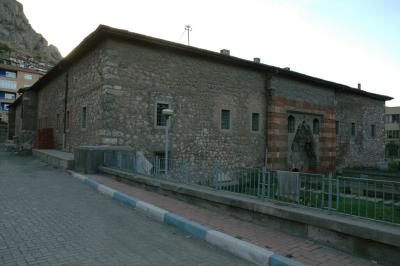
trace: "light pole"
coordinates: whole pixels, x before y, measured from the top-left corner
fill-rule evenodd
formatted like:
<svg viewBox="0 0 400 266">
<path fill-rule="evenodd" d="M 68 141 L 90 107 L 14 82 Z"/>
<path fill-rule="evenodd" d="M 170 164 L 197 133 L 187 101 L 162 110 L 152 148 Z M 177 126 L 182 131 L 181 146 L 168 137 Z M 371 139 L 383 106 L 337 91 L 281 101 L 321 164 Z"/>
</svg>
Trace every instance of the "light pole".
<svg viewBox="0 0 400 266">
<path fill-rule="evenodd" d="M 162 112 L 162 116 L 163 114 L 166 118 L 165 135 L 165 174 L 167 177 L 168 173 L 168 157 L 169 139 L 169 134 L 170 118 L 173 114 L 175 112 L 171 109 L 163 109 Z"/>
</svg>

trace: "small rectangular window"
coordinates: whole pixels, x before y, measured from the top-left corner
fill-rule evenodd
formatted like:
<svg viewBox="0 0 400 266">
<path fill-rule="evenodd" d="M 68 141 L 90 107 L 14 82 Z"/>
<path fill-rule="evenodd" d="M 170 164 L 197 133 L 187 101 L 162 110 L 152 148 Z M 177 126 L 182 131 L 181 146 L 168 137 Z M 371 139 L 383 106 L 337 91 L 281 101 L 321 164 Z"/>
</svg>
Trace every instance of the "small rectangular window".
<svg viewBox="0 0 400 266">
<path fill-rule="evenodd" d="M 339 121 L 336 120 L 336 124 L 335 122 L 336 126 L 336 135 L 339 135 L 340 131 L 340 126 Z"/>
<path fill-rule="evenodd" d="M 385 122 L 386 124 L 391 123 L 391 115 L 385 115 Z"/>
<path fill-rule="evenodd" d="M 355 136 L 355 123 L 351 123 L 351 136 Z"/>
<path fill-rule="evenodd" d="M 157 103 L 156 118 L 156 125 L 159 126 L 166 126 L 166 116 L 162 115 L 162 110 L 167 109 L 169 108 L 169 104 L 161 103 Z"/>
<path fill-rule="evenodd" d="M 221 129 L 225 129 L 226 130 L 230 129 L 230 110 L 221 110 Z"/>
<path fill-rule="evenodd" d="M 32 80 L 32 78 L 33 78 L 31 74 L 24 74 L 24 79 L 27 80 Z"/>
<path fill-rule="evenodd" d="M 4 99 L 8 99 L 12 100 L 15 99 L 15 93 L 4 93 Z"/>
<path fill-rule="evenodd" d="M 375 138 L 375 133 L 376 135 L 375 129 L 375 125 L 371 125 L 371 137 L 374 138 Z"/>
<path fill-rule="evenodd" d="M 16 89 L 17 85 L 16 81 L 2 80 L 0 80 L 0 88 L 9 89 Z"/>
<path fill-rule="evenodd" d="M 252 113 L 252 131 L 259 131 L 259 113 Z"/>
<path fill-rule="evenodd" d="M 87 111 L 86 107 L 83 107 L 82 110 L 82 125 L 81 125 L 83 129 L 86 128 L 86 118 L 87 112 L 85 111 Z"/>
<path fill-rule="evenodd" d="M 11 78 L 17 78 L 17 72 L 10 71 L 6 71 L 5 74 L 6 77 Z"/>
</svg>

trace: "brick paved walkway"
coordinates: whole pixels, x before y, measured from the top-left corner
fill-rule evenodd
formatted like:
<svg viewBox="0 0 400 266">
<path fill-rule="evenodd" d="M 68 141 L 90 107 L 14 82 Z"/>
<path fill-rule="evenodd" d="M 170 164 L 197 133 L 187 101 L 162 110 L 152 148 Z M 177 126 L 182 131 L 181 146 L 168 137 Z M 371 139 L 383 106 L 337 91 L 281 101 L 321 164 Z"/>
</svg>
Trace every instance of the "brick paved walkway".
<svg viewBox="0 0 400 266">
<path fill-rule="evenodd" d="M 0 151 L 0 265 L 139 265 L 216 265 L 249 265 L 248 263 L 202 241 L 190 237 L 173 227 L 159 223 L 139 212 L 123 205 L 95 191 L 64 172 L 45 165 L 30 157 L 19 157 Z"/>
<path fill-rule="evenodd" d="M 199 207 L 168 197 L 149 191 L 119 182 L 111 178 L 104 175 L 88 175 L 98 182 L 157 206 L 198 222 L 240 238 L 247 241 L 274 251 L 281 255 L 291 257 L 297 260 L 310 265 L 357 265 L 361 266 L 376 265 L 372 262 L 364 259 L 352 256 L 340 251 L 319 244 L 312 241 L 278 232 L 268 228 L 240 220 L 214 211 Z"/>
</svg>

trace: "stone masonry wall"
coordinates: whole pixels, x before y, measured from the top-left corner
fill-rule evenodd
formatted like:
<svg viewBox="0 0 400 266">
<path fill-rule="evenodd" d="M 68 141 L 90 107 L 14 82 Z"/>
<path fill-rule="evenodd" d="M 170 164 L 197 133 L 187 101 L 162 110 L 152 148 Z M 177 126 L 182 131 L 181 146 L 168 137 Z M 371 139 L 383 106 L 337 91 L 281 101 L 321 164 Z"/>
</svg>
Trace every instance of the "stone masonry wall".
<svg viewBox="0 0 400 266">
<path fill-rule="evenodd" d="M 336 119 L 339 123 L 339 131 L 337 137 L 337 159 L 336 163 L 339 170 L 345 167 L 368 166 L 375 167 L 376 163 L 384 160 L 384 143 L 385 139 L 384 122 L 385 102 L 349 94 L 347 93 L 337 93 L 336 96 Z M 355 136 L 351 135 L 351 124 L 355 123 Z M 371 137 L 371 125 L 375 125 L 375 137 Z"/>
<path fill-rule="evenodd" d="M 51 81 L 38 92 L 38 122 L 39 128 L 54 128 L 55 147 L 59 149 L 63 148 L 64 118 L 70 117 L 67 123 L 65 138 L 66 140 L 65 150 L 72 153 L 74 147 L 81 145 L 93 145 L 100 144 L 100 138 L 96 135 L 98 128 L 101 128 L 102 122 L 102 110 L 100 102 L 100 98 L 103 81 L 102 73 L 104 56 L 102 56 L 103 50 L 101 45 L 84 56 L 67 70 L 69 75 L 65 72 Z M 85 106 L 87 111 L 86 124 L 86 128 L 82 128 L 82 110 Z M 65 114 L 65 99 L 67 83 L 68 83 L 67 110 L 68 115 Z"/>
<path fill-rule="evenodd" d="M 107 65 L 103 70 L 105 81 L 103 88 L 102 105 L 104 109 L 104 128 L 98 131 L 103 144 L 129 145 L 145 152 L 149 158 L 156 152 L 164 150 L 164 128 L 155 125 L 157 103 L 168 103 L 175 113 L 172 119 L 171 132 L 171 156 L 175 159 L 181 158 L 220 163 L 220 164 L 262 166 L 265 160 L 265 141 L 266 99 L 265 90 L 266 78 L 264 73 L 213 61 L 209 59 L 182 54 L 176 52 L 115 41 L 109 41 L 107 45 Z M 229 130 L 220 130 L 221 109 L 231 110 L 231 126 Z M 253 112 L 260 114 L 259 129 L 256 133 L 251 130 L 251 117 Z"/>
</svg>

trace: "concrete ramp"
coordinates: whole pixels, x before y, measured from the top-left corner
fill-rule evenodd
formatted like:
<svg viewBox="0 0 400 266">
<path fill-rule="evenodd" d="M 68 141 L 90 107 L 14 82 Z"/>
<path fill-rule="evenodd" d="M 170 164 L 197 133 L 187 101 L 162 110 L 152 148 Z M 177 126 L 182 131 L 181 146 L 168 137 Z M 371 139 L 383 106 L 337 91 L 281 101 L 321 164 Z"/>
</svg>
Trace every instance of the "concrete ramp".
<svg viewBox="0 0 400 266">
<path fill-rule="evenodd" d="M 37 157 L 38 159 L 51 165 L 58 168 L 65 169 L 73 169 L 74 161 L 74 155 L 71 153 L 69 153 L 57 150 L 49 149 L 41 150 L 43 149 L 32 149 L 32 151 L 33 155 Z"/>
</svg>

